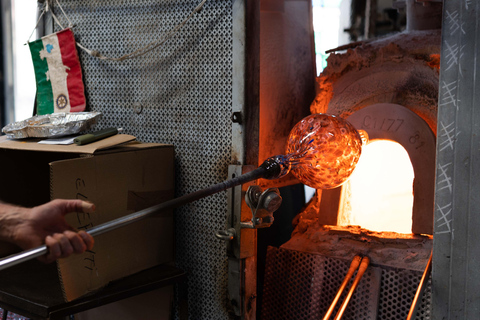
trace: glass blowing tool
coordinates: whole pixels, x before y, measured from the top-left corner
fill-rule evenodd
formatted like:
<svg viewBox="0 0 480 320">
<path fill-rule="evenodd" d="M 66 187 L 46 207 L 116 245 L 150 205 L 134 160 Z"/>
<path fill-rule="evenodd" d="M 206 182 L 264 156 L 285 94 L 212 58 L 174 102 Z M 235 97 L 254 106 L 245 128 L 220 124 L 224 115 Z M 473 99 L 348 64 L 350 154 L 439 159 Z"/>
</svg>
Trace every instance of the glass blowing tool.
<svg viewBox="0 0 480 320">
<path fill-rule="evenodd" d="M 313 114 L 303 119 L 293 127 L 289 135 L 286 150 L 286 155 L 277 155 L 266 160 L 256 169 L 250 172 L 206 188 L 162 203 L 91 228 L 85 231 L 94 236 L 122 227 L 145 218 L 180 206 L 228 189 L 260 178 L 269 179 L 277 179 L 286 175 L 290 172 L 304 184 L 317 189 L 328 189 L 337 187 L 344 183 L 352 173 L 360 157 L 362 146 L 368 142 L 367 134 L 363 130 L 358 131 L 347 121 L 339 117 L 325 114 Z M 38 257 L 47 253 L 46 245 L 6 257 L 0 260 L 0 270 L 4 269 L 34 258 Z"/>
</svg>

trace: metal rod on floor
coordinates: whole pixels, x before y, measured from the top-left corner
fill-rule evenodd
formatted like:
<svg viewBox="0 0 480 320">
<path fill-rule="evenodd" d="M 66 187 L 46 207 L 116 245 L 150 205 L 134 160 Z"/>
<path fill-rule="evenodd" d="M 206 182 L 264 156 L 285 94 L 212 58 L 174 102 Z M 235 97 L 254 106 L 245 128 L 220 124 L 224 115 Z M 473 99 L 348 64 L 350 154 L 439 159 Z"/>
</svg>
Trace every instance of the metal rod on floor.
<svg viewBox="0 0 480 320">
<path fill-rule="evenodd" d="M 268 159 L 259 167 L 252 171 L 234 178 L 214 185 L 198 191 L 179 197 L 128 215 L 116 219 L 86 230 L 86 232 L 93 236 L 96 236 L 127 225 L 162 212 L 169 210 L 231 188 L 260 178 L 275 179 L 280 175 L 281 170 L 279 162 Z M 29 260 L 42 256 L 48 252 L 48 248 L 44 245 L 20 253 L 8 256 L 0 260 L 0 271 Z"/>
<path fill-rule="evenodd" d="M 370 261 L 371 260 L 367 257 L 363 257 L 359 268 L 357 274 L 347 295 L 336 315 L 334 319 L 335 320 L 340 320 L 352 296 L 362 277 L 369 265 Z"/>
<path fill-rule="evenodd" d="M 415 319 L 421 297 L 422 297 L 426 287 L 426 284 L 430 275 L 432 267 L 432 253 L 431 253 L 418 287 L 412 303 L 411 307 L 407 316 L 407 320 L 410 320 Z"/>
<path fill-rule="evenodd" d="M 345 288 L 355 272 L 358 268 L 362 259 L 361 257 L 357 255 L 353 259 L 351 263 L 348 271 L 341 285 L 340 286 L 334 299 L 326 313 L 323 319 L 324 320 L 328 320 L 333 312 L 335 307 L 343 292 Z"/>
</svg>

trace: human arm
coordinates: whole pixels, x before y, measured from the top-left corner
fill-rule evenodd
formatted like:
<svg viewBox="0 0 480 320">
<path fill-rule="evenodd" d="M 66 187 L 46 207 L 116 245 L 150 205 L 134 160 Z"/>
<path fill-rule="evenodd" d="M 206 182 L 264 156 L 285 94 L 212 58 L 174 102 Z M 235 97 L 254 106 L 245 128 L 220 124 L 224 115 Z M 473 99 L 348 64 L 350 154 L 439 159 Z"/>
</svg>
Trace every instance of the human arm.
<svg viewBox="0 0 480 320">
<path fill-rule="evenodd" d="M 65 220 L 65 215 L 71 212 L 79 212 L 90 213 L 95 210 L 94 204 L 79 200 L 61 200 L 57 199 L 33 208 L 25 208 L 8 204 L 0 203 L 0 240 L 15 244 L 24 249 L 28 249 L 40 246 L 44 244 L 49 248 L 47 255 L 40 257 L 39 260 L 48 263 L 60 258 L 64 258 L 74 253 L 81 253 L 87 250 L 91 250 L 94 242 L 93 237 L 84 231 L 76 232 Z"/>
</svg>

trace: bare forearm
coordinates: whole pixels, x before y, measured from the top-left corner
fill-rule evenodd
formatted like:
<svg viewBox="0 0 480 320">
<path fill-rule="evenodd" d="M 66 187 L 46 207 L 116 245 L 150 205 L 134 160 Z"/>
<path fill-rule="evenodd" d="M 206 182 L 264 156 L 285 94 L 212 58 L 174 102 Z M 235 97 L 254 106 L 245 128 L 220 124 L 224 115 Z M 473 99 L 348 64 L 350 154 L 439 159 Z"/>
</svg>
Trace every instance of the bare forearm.
<svg viewBox="0 0 480 320">
<path fill-rule="evenodd" d="M 22 222 L 25 218 L 26 211 L 28 209 L 21 207 L 8 204 L 4 203 L 0 203 L 0 241 L 15 243 L 16 239 L 16 231 L 18 227 Z"/>
</svg>

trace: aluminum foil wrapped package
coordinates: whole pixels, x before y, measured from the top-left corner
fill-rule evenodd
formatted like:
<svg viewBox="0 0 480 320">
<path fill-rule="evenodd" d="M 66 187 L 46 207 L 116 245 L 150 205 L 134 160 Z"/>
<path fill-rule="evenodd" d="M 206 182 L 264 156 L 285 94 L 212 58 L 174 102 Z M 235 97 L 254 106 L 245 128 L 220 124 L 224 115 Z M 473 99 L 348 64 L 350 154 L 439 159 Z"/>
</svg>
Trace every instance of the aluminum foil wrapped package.
<svg viewBox="0 0 480 320">
<path fill-rule="evenodd" d="M 58 137 L 76 134 L 80 132 L 88 130 L 93 125 L 94 125 L 101 116 L 101 112 L 78 112 L 74 113 L 58 113 L 35 116 L 22 121 L 11 123 L 2 128 L 2 132 L 6 134 L 8 138 L 17 139 L 32 138 L 45 138 Z"/>
</svg>

